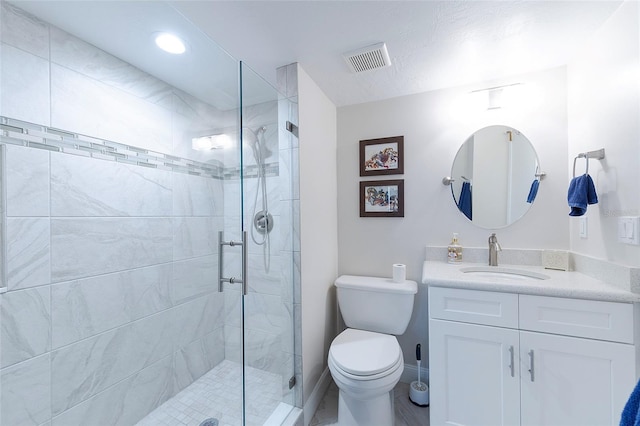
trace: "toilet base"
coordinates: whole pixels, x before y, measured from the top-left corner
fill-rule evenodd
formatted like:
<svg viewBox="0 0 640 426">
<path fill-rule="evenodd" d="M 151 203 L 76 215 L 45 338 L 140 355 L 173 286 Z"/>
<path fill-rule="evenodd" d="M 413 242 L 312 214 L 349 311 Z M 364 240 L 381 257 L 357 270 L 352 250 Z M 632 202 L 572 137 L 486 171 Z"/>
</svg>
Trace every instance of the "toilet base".
<svg viewBox="0 0 640 426">
<path fill-rule="evenodd" d="M 394 413 L 393 390 L 372 399 L 362 400 L 351 397 L 341 390 L 339 392 L 338 417 L 338 426 L 393 426 L 395 414 Z"/>
</svg>

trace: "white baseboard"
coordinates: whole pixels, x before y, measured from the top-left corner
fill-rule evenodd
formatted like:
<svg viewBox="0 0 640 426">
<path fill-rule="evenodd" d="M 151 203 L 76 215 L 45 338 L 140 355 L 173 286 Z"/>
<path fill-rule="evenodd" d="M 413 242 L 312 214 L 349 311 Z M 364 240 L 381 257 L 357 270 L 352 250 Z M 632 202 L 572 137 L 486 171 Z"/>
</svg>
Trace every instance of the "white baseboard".
<svg viewBox="0 0 640 426">
<path fill-rule="evenodd" d="M 330 372 L 327 366 L 323 372 L 306 402 L 305 401 L 303 409 L 304 415 L 304 425 L 308 425 L 313 417 L 324 395 L 332 380 Z"/>
<path fill-rule="evenodd" d="M 417 365 L 405 364 L 404 366 L 404 370 L 400 379 L 400 382 L 406 383 L 410 383 L 414 381 L 417 381 L 418 371 Z M 421 381 L 428 384 L 429 380 L 429 369 L 421 366 L 420 371 L 421 377 Z"/>
</svg>

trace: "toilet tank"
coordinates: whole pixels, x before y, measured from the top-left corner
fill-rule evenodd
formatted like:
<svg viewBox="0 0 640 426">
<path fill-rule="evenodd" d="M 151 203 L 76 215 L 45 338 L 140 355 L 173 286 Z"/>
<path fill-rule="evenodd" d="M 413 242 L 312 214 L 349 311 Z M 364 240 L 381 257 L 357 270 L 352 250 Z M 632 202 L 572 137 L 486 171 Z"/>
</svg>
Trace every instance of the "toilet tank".
<svg viewBox="0 0 640 426">
<path fill-rule="evenodd" d="M 400 335 L 404 333 L 411 318 L 417 286 L 417 282 L 408 280 L 401 283 L 394 282 L 392 279 L 375 277 L 344 275 L 337 278 L 335 283 L 339 308 L 346 325 L 351 328 L 395 335 Z"/>
</svg>

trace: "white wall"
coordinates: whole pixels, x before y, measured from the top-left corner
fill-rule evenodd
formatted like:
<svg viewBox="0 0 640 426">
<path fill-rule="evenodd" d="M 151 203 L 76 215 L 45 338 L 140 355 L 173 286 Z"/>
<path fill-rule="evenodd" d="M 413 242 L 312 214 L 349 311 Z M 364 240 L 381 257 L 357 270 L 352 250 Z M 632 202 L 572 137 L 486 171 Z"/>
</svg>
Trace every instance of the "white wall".
<svg viewBox="0 0 640 426">
<path fill-rule="evenodd" d="M 334 335 L 336 311 L 335 294 L 333 284 L 337 276 L 338 264 L 336 182 L 336 107 L 298 65 L 299 132 L 300 210 L 302 335 L 303 383 L 303 401 L 306 401 L 313 390 L 326 366 L 328 350 Z"/>
<path fill-rule="evenodd" d="M 474 226 L 458 211 L 451 197 L 450 188 L 442 185 L 442 177 L 450 175 L 452 161 L 460 145 L 475 131 L 488 125 L 503 124 L 519 129 L 532 143 L 539 155 L 542 170 L 547 172 L 531 210 L 518 222 L 496 232 L 503 248 L 541 248 L 568 249 L 567 165 L 566 67 L 525 75 L 508 81 L 494 81 L 472 87 L 455 88 L 338 108 L 338 219 L 339 273 L 379 276 L 391 276 L 391 264 L 406 263 L 408 279 L 420 281 L 425 245 L 448 245 L 452 232 L 458 232 L 463 247 L 485 247 L 491 231 Z M 405 175 L 388 177 L 405 179 L 405 218 L 360 218 L 358 199 L 359 180 L 358 153 L 359 140 L 385 137 L 404 135 Z M 426 289 L 421 286 L 409 330 L 400 339 L 406 362 L 414 363 L 414 349 L 416 342 L 427 348 L 427 308 Z M 475 103 L 471 90 L 514 82 L 524 82 L 510 108 L 488 111 Z"/>
<path fill-rule="evenodd" d="M 617 243 L 617 222 L 619 216 L 640 216 L 640 41 L 639 30 L 640 14 L 638 2 L 626 1 L 585 45 L 584 49 L 576 54 L 568 67 L 569 143 L 569 175 L 571 175 L 573 159 L 578 153 L 603 148 L 607 157 L 602 161 L 590 160 L 589 174 L 593 177 L 599 198 L 599 204 L 588 207 L 588 239 L 579 238 L 579 218 L 570 219 L 570 247 L 575 252 L 632 266 L 640 266 L 640 247 Z M 577 172 L 584 173 L 585 161 L 581 158 L 577 164 Z"/>
</svg>

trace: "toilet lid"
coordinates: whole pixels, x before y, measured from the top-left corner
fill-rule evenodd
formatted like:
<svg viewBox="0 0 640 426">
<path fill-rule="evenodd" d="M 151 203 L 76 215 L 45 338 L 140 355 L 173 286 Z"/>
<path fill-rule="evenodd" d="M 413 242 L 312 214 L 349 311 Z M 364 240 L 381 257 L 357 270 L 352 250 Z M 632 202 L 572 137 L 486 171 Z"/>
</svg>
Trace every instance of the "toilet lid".
<svg viewBox="0 0 640 426">
<path fill-rule="evenodd" d="M 347 329 L 335 338 L 330 347 L 330 355 L 337 366 L 346 372 L 354 375 L 367 376 L 376 374 L 389 369 L 395 365 L 401 355 L 400 347 L 395 336 L 354 329 Z"/>
</svg>

